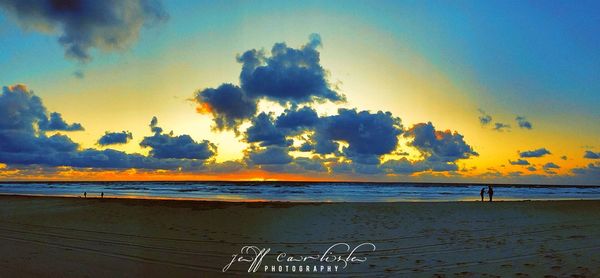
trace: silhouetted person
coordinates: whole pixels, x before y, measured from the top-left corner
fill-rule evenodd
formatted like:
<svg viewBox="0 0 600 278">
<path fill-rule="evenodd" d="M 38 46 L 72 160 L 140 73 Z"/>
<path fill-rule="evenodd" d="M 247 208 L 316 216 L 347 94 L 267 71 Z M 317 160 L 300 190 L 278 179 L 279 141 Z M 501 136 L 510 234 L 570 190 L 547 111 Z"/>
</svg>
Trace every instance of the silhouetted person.
<svg viewBox="0 0 600 278">
<path fill-rule="evenodd" d="M 482 203 L 484 200 L 485 188 L 486 187 L 482 188 L 480 192 L 481 199 Z"/>
<path fill-rule="evenodd" d="M 488 186 L 488 190 L 489 200 L 491 203 L 493 200 L 493 195 L 494 193 L 493 188 L 490 184 L 490 186 Z"/>
<path fill-rule="evenodd" d="M 87 198 L 87 192 L 84 192 L 84 198 Z"/>
<path fill-rule="evenodd" d="M 105 193 L 101 192 L 101 198 L 105 197 L 104 196 L 104 194 Z"/>
</svg>

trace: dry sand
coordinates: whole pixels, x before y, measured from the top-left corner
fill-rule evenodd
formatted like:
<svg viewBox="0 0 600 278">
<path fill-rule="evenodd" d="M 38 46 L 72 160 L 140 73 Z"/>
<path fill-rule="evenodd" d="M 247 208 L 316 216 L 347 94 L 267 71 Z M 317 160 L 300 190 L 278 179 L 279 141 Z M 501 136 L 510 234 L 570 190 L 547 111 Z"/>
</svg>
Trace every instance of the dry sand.
<svg viewBox="0 0 600 278">
<path fill-rule="evenodd" d="M 237 203 L 190 201 L 178 201 L 0 196 L 0 277 L 199 277 L 247 274 L 249 263 L 234 263 L 225 274 L 221 270 L 245 244 L 271 249 L 254 276 L 273 276 L 263 272 L 263 266 L 276 265 L 276 255 L 281 252 L 310 255 L 323 253 L 332 243 L 344 242 L 353 246 L 365 242 L 374 243 L 377 249 L 373 252 L 363 250 L 356 255 L 367 258 L 366 262 L 349 265 L 336 274 L 342 277 L 353 276 L 362 277 L 600 277 L 600 201 L 554 201 L 481 203 L 475 202 L 425 203 L 327 203 L 323 204 L 257 203 Z M 301 274 L 289 272 L 276 275 L 296 277 Z M 325 276 L 319 273 L 307 275 Z"/>
</svg>

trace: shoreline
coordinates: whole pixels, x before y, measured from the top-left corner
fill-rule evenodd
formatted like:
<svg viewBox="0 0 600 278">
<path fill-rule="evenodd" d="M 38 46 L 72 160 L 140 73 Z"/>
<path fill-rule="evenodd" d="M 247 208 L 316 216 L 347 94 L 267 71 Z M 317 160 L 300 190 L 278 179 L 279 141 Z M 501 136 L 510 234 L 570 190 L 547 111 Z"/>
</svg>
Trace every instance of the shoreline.
<svg viewBox="0 0 600 278">
<path fill-rule="evenodd" d="M 412 200 L 390 201 L 381 202 L 365 201 L 305 201 L 283 200 L 247 199 L 234 198 L 230 199 L 223 198 L 219 199 L 175 197 L 145 196 L 116 196 L 114 195 L 101 197 L 95 196 L 84 197 L 79 195 L 57 195 L 25 194 L 0 193 L 0 198 L 9 197 L 36 198 L 58 198 L 92 200 L 102 200 L 115 201 L 120 200 L 143 201 L 185 202 L 202 203 L 230 203 L 234 204 L 239 203 L 262 203 L 285 204 L 391 204 L 414 203 L 436 204 L 441 203 L 482 203 L 481 200 L 476 198 L 465 200 Z M 557 199 L 518 199 L 496 198 L 495 196 L 493 203 L 509 203 L 532 202 L 591 202 L 600 201 L 600 199 L 569 199 L 565 198 Z M 489 203 L 486 196 L 484 203 Z"/>
<path fill-rule="evenodd" d="M 328 184 L 375 184 L 384 186 L 403 185 L 413 185 L 425 187 L 440 186 L 444 187 L 469 186 L 486 186 L 491 185 L 495 187 L 541 188 L 600 188 L 600 184 L 549 184 L 527 183 L 518 183 L 514 184 L 506 183 L 463 182 L 421 182 L 417 181 L 413 182 L 401 181 L 382 181 L 378 182 L 372 181 L 331 181 L 327 180 L 319 181 L 295 180 L 204 180 L 115 180 L 26 180 L 1 180 L 0 184 L 26 184 L 43 183 L 54 184 L 58 183 L 77 184 L 112 183 L 160 183 L 175 184 L 198 183 L 218 184 L 229 183 L 239 185 L 251 185 L 259 183 L 266 184 L 313 184 L 317 183 Z"/>
</svg>

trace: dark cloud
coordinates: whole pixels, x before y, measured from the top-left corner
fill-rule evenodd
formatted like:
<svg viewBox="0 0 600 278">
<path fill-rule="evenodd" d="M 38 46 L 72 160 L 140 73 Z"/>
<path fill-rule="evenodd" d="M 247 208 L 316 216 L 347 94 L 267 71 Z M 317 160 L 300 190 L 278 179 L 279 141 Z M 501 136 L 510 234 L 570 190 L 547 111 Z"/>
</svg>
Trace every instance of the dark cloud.
<svg viewBox="0 0 600 278">
<path fill-rule="evenodd" d="M 43 121 L 39 122 L 39 129 L 46 131 L 80 131 L 84 130 L 83 126 L 78 123 L 69 124 L 64 121 L 61 114 L 56 112 L 52 112 L 48 121 Z"/>
<path fill-rule="evenodd" d="M 127 131 L 117 132 L 109 132 L 107 131 L 98 141 L 97 143 L 102 146 L 110 145 L 115 144 L 125 144 L 130 141 L 133 137 L 132 138 L 132 133 Z"/>
<path fill-rule="evenodd" d="M 252 119 L 256 114 L 259 100 L 266 99 L 283 104 L 291 104 L 292 109 L 288 110 L 276 120 L 277 128 L 289 129 L 285 132 L 297 132 L 316 123 L 318 117 L 312 108 L 306 107 L 295 110 L 298 104 L 324 100 L 337 101 L 344 101 L 344 96 L 332 90 L 326 77 L 326 73 L 320 64 L 319 52 L 315 49 L 321 44 L 320 37 L 315 34 L 310 36 L 310 42 L 299 49 L 289 48 L 283 43 L 274 44 L 270 56 L 266 56 L 262 51 L 250 50 L 238 56 L 237 60 L 242 64 L 242 70 L 240 76 L 241 87 L 230 84 L 223 84 L 216 89 L 210 88 L 196 92 L 194 99 L 198 104 L 197 111 L 201 113 L 210 113 L 214 118 L 216 130 L 232 130 L 238 133 L 237 128 L 245 121 Z"/>
<path fill-rule="evenodd" d="M 39 97 L 38 97 L 24 85 L 17 85 L 13 86 L 3 87 L 0 97 L 0 162 L 8 164 L 34 164 L 38 162 L 42 164 L 56 164 L 59 157 L 74 151 L 78 148 L 77 144 L 72 142 L 66 135 L 56 134 L 49 137 L 44 133 L 51 122 L 47 117 L 47 111 Z M 58 113 L 54 118 L 54 124 L 58 123 L 57 118 L 62 119 Z"/>
<path fill-rule="evenodd" d="M 225 162 L 217 163 L 211 163 L 206 165 L 206 170 L 207 172 L 220 173 L 231 173 L 240 171 L 244 169 L 246 165 L 239 161 L 223 161 Z"/>
<path fill-rule="evenodd" d="M 352 164 L 348 162 L 334 162 L 329 165 L 331 170 L 333 173 L 344 174 L 350 174 L 354 172 Z"/>
<path fill-rule="evenodd" d="M 154 117 L 152 118 L 149 126 L 150 126 L 152 132 L 155 133 L 162 133 L 163 129 L 157 126 L 158 122 L 158 120 L 156 116 L 152 116 Z"/>
<path fill-rule="evenodd" d="M 25 28 L 46 33 L 59 33 L 58 41 L 65 49 L 65 56 L 82 62 L 91 61 L 90 49 L 98 49 L 104 51 L 112 51 L 125 49 L 132 45 L 138 38 L 142 26 L 156 23 L 167 19 L 167 15 L 159 0 L 106 0 L 102 1 L 90 0 L 0 0 L 0 6 L 12 16 Z"/>
<path fill-rule="evenodd" d="M 536 167 L 532 166 L 528 166 L 530 167 L 527 167 L 527 170 L 532 172 L 537 170 Z"/>
<path fill-rule="evenodd" d="M 0 163 L 22 167 L 33 165 L 48 166 L 52 167 L 63 166 L 85 168 L 128 169 L 132 168 L 145 169 L 159 169 L 196 171 L 204 168 L 205 160 L 214 154 L 214 145 L 206 141 L 195 143 L 188 135 L 180 136 L 164 135 L 161 128 L 156 126 L 157 121 L 154 117 L 151 126 L 155 136 L 145 138 L 147 146 L 154 148 L 151 152 L 152 156 L 144 156 L 140 154 L 131 154 L 110 149 L 103 150 L 91 149 L 80 150 L 79 145 L 75 143 L 66 135 L 58 134 L 47 136 L 45 127 L 52 126 L 52 116 L 48 120 L 46 109 L 42 103 L 41 99 L 23 85 L 3 87 L 0 97 Z M 59 121 L 60 116 L 55 116 L 55 123 L 64 121 Z"/>
<path fill-rule="evenodd" d="M 271 50 L 271 56 L 266 56 L 264 52 L 255 50 L 249 50 L 237 57 L 238 62 L 242 63 L 242 71 L 240 75 L 241 86 L 247 95 L 253 98 L 266 98 L 281 103 L 290 103 L 294 104 L 311 102 L 318 100 L 343 101 L 345 97 L 331 89 L 324 70 L 320 64 L 319 52 L 315 49 L 321 45 L 321 38 L 316 34 L 312 34 L 309 43 L 298 49 L 290 48 L 284 43 L 276 43 Z"/>
<path fill-rule="evenodd" d="M 560 157 L 562 160 L 566 160 L 569 158 L 565 155 L 564 155 Z"/>
<path fill-rule="evenodd" d="M 25 132 L 34 133 L 34 129 L 40 129 L 39 123 L 48 123 L 46 108 L 43 105 L 41 99 L 38 97 L 24 85 L 15 85 L 13 86 L 3 87 L 0 97 L 0 130 L 4 131 L 9 130 L 15 131 L 19 130 Z"/>
<path fill-rule="evenodd" d="M 423 163 L 409 161 L 407 158 L 402 158 L 397 160 L 389 160 L 383 163 L 382 167 L 389 170 L 391 172 L 397 174 L 411 174 L 428 170 L 428 167 Z"/>
<path fill-rule="evenodd" d="M 297 110 L 291 110 L 287 109 L 284 113 L 277 117 L 275 123 L 278 128 L 283 129 L 287 129 L 292 131 L 296 131 L 305 129 L 313 127 L 319 122 L 319 117 L 314 109 L 308 107 L 304 107 Z"/>
<path fill-rule="evenodd" d="M 544 163 L 543 168 L 547 170 L 548 169 L 559 169 L 560 167 L 560 166 L 552 162 L 549 162 L 545 164 Z"/>
<path fill-rule="evenodd" d="M 398 137 L 402 132 L 402 126 L 399 118 L 394 118 L 390 112 L 383 112 L 371 113 L 367 111 L 358 112 L 355 110 L 339 109 L 337 115 L 322 117 L 316 128 L 314 138 L 316 142 L 315 149 L 317 153 L 324 154 L 335 153 L 340 145 L 335 141 L 342 141 L 349 145 L 341 151 L 349 158 L 369 164 L 376 164 L 379 160 L 379 156 L 393 152 L 396 148 L 398 143 Z"/>
<path fill-rule="evenodd" d="M 315 146 L 309 142 L 304 142 L 297 150 L 301 152 L 310 152 L 315 150 Z"/>
<path fill-rule="evenodd" d="M 500 132 L 502 132 L 510 129 L 510 125 L 498 122 L 497 121 L 494 125 L 493 130 Z"/>
<path fill-rule="evenodd" d="M 590 163 L 587 165 L 588 166 L 575 168 L 571 170 L 573 173 L 579 176 L 587 177 L 589 178 L 597 184 L 600 179 L 600 162 L 596 161 L 595 163 Z"/>
<path fill-rule="evenodd" d="M 307 171 L 320 172 L 327 172 L 327 168 L 324 165 L 323 161 L 321 159 L 314 157 L 315 158 L 299 157 L 295 158 L 293 163 L 297 165 L 303 170 Z"/>
<path fill-rule="evenodd" d="M 289 155 L 287 147 L 271 146 L 266 148 L 258 150 L 254 150 L 249 153 L 248 156 L 249 161 L 253 164 L 260 165 L 275 165 L 288 164 L 292 162 L 293 158 Z"/>
<path fill-rule="evenodd" d="M 215 89 L 211 88 L 205 89 L 196 93 L 195 100 L 199 105 L 197 111 L 201 113 L 208 113 L 213 114 L 216 130 L 233 130 L 237 132 L 237 129 L 242 122 L 251 118 L 257 113 L 257 100 L 247 97 L 242 89 L 232 84 L 223 84 Z"/>
<path fill-rule="evenodd" d="M 597 153 L 592 151 L 587 150 L 584 155 L 584 158 L 591 159 L 600 159 L 600 152 Z"/>
<path fill-rule="evenodd" d="M 271 172 L 290 173 L 302 174 L 311 173 L 323 173 L 328 172 L 328 168 L 324 164 L 325 160 L 318 157 L 313 157 L 309 158 L 305 157 L 296 157 L 298 158 L 293 158 L 291 162 L 287 163 L 273 164 L 275 163 L 267 164 L 261 164 L 260 169 Z"/>
<path fill-rule="evenodd" d="M 402 158 L 398 160 L 389 160 L 383 163 L 381 168 L 385 169 L 389 172 L 395 174 L 401 174 L 401 175 L 427 171 L 437 172 L 458 171 L 458 166 L 454 162 L 436 161 L 427 160 L 417 161 L 410 161 L 406 158 Z"/>
<path fill-rule="evenodd" d="M 453 162 L 459 159 L 465 159 L 474 156 L 478 156 L 478 153 L 473 150 L 473 148 L 464 141 L 464 136 L 456 132 L 452 133 L 450 130 L 442 131 L 436 131 L 431 122 L 417 124 L 410 128 L 404 135 L 406 137 L 410 137 L 415 138 L 409 144 L 425 154 L 428 160 L 430 161 Z"/>
<path fill-rule="evenodd" d="M 526 118 L 521 116 L 518 116 L 514 119 L 517 121 L 518 125 L 520 128 L 529 129 L 529 130 L 532 129 L 532 124 Z"/>
<path fill-rule="evenodd" d="M 368 164 L 358 163 L 354 162 L 353 164 L 352 162 L 353 172 L 360 175 L 374 175 L 383 174 L 384 172 L 382 168 L 378 165 L 374 164 Z"/>
<path fill-rule="evenodd" d="M 519 154 L 521 158 L 528 158 L 537 157 L 541 157 L 547 154 L 551 154 L 551 152 L 545 148 L 540 148 L 535 150 L 529 151 L 520 152 Z"/>
<path fill-rule="evenodd" d="M 478 109 L 480 116 L 478 117 L 481 125 L 484 126 L 485 126 L 491 123 L 492 122 L 492 118 L 491 115 L 487 114 L 484 110 L 480 109 Z"/>
<path fill-rule="evenodd" d="M 250 143 L 260 143 L 261 146 L 277 145 L 280 146 L 288 146 L 292 143 L 290 140 L 286 140 L 285 135 L 281 130 L 274 125 L 270 116 L 263 112 L 256 117 L 252 120 L 252 125 L 246 131 L 246 141 Z"/>
<path fill-rule="evenodd" d="M 84 79 L 85 77 L 85 72 L 81 70 L 77 70 L 73 72 L 73 76 L 79 79 Z"/>
<path fill-rule="evenodd" d="M 72 153 L 68 160 L 64 160 L 61 164 L 55 166 L 68 166 L 82 168 L 126 169 L 134 168 L 139 169 L 143 169 L 188 170 L 186 171 L 202 169 L 204 166 L 203 160 L 164 159 L 160 159 L 153 157 L 149 157 L 138 154 L 131 154 L 111 149 L 102 150 L 92 149 L 86 149 L 78 152 Z"/>
<path fill-rule="evenodd" d="M 521 159 L 519 159 L 515 161 L 508 160 L 510 161 L 508 162 L 512 165 L 530 165 L 530 164 L 527 160 Z"/>
<path fill-rule="evenodd" d="M 518 177 L 523 175 L 523 172 L 521 171 L 512 171 L 514 172 L 509 172 L 508 175 L 512 177 Z"/>
<path fill-rule="evenodd" d="M 155 132 L 153 136 L 145 137 L 140 143 L 140 147 L 151 147 L 150 156 L 152 157 L 161 159 L 165 158 L 184 159 L 192 159 L 205 160 L 210 158 L 216 154 L 216 145 L 206 140 L 200 142 L 196 142 L 188 135 L 181 135 L 175 136 L 171 133 L 167 134 L 163 134 L 161 129 L 156 126 L 158 122 L 154 116 L 150 124 L 151 130 Z"/>
</svg>

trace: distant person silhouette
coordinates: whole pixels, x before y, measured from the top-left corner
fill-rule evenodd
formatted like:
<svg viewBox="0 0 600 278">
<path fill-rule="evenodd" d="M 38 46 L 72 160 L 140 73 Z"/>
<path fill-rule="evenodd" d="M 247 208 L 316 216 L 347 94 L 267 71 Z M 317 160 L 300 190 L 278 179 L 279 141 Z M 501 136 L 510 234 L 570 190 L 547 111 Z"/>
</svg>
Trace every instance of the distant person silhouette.
<svg viewBox="0 0 600 278">
<path fill-rule="evenodd" d="M 105 193 L 101 192 L 101 198 L 105 197 L 104 196 L 104 194 Z"/>
<path fill-rule="evenodd" d="M 84 198 L 87 198 L 87 192 L 84 192 Z"/>
<path fill-rule="evenodd" d="M 490 186 L 488 186 L 488 190 L 489 200 L 491 203 L 493 200 L 493 195 L 494 193 L 493 188 L 490 184 Z"/>
<path fill-rule="evenodd" d="M 484 201 L 485 187 L 483 187 L 480 192 L 481 199 L 482 203 Z"/>
</svg>

